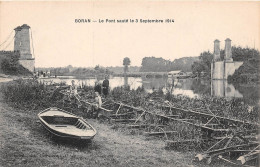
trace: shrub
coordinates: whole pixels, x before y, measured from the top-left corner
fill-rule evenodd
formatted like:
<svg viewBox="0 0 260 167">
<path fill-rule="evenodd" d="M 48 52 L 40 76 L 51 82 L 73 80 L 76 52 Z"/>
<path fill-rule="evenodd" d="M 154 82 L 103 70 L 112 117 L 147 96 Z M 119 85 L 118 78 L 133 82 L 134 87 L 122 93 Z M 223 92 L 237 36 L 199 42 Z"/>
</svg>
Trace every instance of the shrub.
<svg viewBox="0 0 260 167">
<path fill-rule="evenodd" d="M 47 90 L 47 88 L 45 84 L 36 80 L 31 80 L 33 79 L 26 80 L 21 79 L 10 82 L 1 86 L 1 91 L 3 92 L 3 96 L 4 98 L 7 102 L 11 102 L 15 107 L 23 107 L 27 108 L 32 109 L 40 107 L 49 107 L 51 103 L 50 97 L 51 99 L 52 95 Z"/>
</svg>

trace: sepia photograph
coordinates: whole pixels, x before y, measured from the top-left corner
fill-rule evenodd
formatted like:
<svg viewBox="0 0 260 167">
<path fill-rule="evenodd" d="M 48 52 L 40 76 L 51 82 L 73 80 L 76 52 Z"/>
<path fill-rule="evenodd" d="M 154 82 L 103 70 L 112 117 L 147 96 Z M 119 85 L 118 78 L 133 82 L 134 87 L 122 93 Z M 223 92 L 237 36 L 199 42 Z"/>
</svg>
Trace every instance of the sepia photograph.
<svg viewBox="0 0 260 167">
<path fill-rule="evenodd" d="M 0 1 L 0 167 L 7 167 L 127 167 L 258 167 L 260 154 L 259 132 L 260 88 L 259 72 L 260 54 L 260 1 L 215 1 L 123 0 L 96 1 L 92 0 L 72 1 Z"/>
</svg>

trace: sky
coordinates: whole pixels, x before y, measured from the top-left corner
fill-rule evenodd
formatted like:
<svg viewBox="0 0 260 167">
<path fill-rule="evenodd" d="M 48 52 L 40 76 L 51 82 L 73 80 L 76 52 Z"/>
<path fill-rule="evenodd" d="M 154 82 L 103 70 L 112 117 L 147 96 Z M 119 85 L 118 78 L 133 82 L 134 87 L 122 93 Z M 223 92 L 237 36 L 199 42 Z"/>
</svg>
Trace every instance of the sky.
<svg viewBox="0 0 260 167">
<path fill-rule="evenodd" d="M 151 56 L 164 58 L 172 61 L 177 58 L 198 56 L 203 51 L 209 51 L 213 52 L 213 40 L 218 39 L 221 41 L 220 46 L 224 50 L 225 39 L 229 37 L 232 41 L 232 45 L 255 48 L 259 50 L 260 46 L 260 2 L 216 2 L 194 1 L 187 2 L 153 1 L 133 1 L 129 2 L 123 1 L 108 1 L 52 2 L 12 2 L 6 1 L 0 3 L 0 44 L 8 39 L 5 45 L 0 46 L 0 50 L 13 50 L 13 44 L 14 28 L 23 24 L 28 24 L 31 28 L 33 40 L 35 63 L 36 67 L 62 67 L 70 65 L 77 67 L 93 67 L 97 65 L 104 66 L 122 66 L 124 57 L 129 57 L 131 61 L 131 66 L 141 66 L 142 58 Z M 159 20 L 171 19 L 175 22 L 173 23 L 99 23 L 99 19 L 101 20 L 112 19 L 139 19 L 161 19 Z M 75 19 L 89 19 L 97 21 L 89 23 L 75 23 Z M 11 38 L 7 38 L 10 33 Z"/>
</svg>

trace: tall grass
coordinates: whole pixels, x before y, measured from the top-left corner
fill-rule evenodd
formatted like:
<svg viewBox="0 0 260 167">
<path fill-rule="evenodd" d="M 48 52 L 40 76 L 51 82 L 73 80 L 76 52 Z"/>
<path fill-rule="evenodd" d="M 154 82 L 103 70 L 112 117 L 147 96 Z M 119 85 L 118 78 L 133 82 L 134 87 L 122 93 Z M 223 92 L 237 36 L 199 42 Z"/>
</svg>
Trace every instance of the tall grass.
<svg viewBox="0 0 260 167">
<path fill-rule="evenodd" d="M 49 91 L 50 88 L 43 82 L 42 82 L 35 80 L 30 79 L 26 80 L 21 79 L 10 82 L 1 86 L 1 92 L 3 93 L 3 97 L 5 101 L 10 103 L 13 105 L 12 106 L 21 108 L 34 109 L 48 107 L 54 102 L 51 100 L 53 96 L 53 93 Z"/>
<path fill-rule="evenodd" d="M 139 87 L 135 90 L 130 90 L 130 87 L 117 87 L 112 90 L 111 89 L 110 96 L 111 98 L 116 101 L 121 101 L 130 105 L 135 106 L 141 106 L 144 102 L 146 99 L 146 94 L 143 87 Z"/>
</svg>

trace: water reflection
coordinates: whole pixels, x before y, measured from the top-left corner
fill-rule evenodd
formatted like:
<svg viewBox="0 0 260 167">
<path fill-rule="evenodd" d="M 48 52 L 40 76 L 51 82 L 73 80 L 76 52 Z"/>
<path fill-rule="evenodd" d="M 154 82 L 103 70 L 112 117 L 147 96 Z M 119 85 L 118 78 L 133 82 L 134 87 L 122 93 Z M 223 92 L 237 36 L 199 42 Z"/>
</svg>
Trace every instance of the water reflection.
<svg viewBox="0 0 260 167">
<path fill-rule="evenodd" d="M 154 90 L 158 90 L 158 89 L 166 87 L 167 83 L 167 78 L 150 78 L 142 77 L 142 85 L 146 90 L 150 91 Z"/>
<path fill-rule="evenodd" d="M 194 93 L 201 95 L 201 94 L 206 95 L 211 95 L 211 84 L 210 80 L 200 79 L 191 79 L 191 83 L 192 82 L 190 86 L 190 89 L 193 90 Z"/>
<path fill-rule="evenodd" d="M 223 97 L 232 98 L 230 97 L 235 98 L 233 97 L 238 98 L 242 98 L 243 96 L 239 91 L 235 89 L 235 88 L 232 84 L 228 84 L 227 80 L 212 80 L 211 83 L 211 94 L 212 96 Z"/>
<path fill-rule="evenodd" d="M 128 81 L 128 77 L 125 76 L 124 79 L 124 86 L 125 88 L 129 86 Z"/>
<path fill-rule="evenodd" d="M 191 79 L 177 79 L 169 78 L 168 81 L 168 87 L 171 87 L 173 89 L 172 94 L 177 95 L 183 95 L 194 98 L 195 97 L 199 97 L 200 93 L 198 91 L 194 91 L 193 82 L 195 81 Z"/>
</svg>

